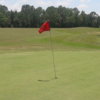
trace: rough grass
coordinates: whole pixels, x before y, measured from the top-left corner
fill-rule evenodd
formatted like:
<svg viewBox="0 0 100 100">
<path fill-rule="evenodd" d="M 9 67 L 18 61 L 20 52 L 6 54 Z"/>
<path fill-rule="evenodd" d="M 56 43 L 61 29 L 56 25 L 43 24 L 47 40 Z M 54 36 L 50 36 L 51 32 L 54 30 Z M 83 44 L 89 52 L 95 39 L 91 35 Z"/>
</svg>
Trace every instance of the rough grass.
<svg viewBox="0 0 100 100">
<path fill-rule="evenodd" d="M 15 52 L 32 51 L 51 50 L 50 41 L 50 36 L 49 32 L 45 32 L 41 34 L 38 33 L 38 29 L 30 28 L 31 29 L 20 28 L 4 29 L 0 28 L 0 53 L 9 52 Z M 69 29 L 63 28 L 59 29 L 53 28 L 51 30 L 53 42 L 54 48 L 56 50 L 76 50 L 83 49 L 81 50 L 90 49 L 100 49 L 100 29 L 98 28 L 67 28 Z"/>
<path fill-rule="evenodd" d="M 55 76 L 54 71 L 52 57 L 51 46 L 50 41 L 49 32 L 45 32 L 41 34 L 37 33 L 38 29 L 19 29 L 14 28 L 8 29 L 4 29 L 0 28 L 0 100 L 100 100 L 100 79 L 99 81 L 100 74 L 99 69 L 100 71 L 100 50 L 99 52 L 100 46 L 100 29 L 98 28 L 71 28 L 67 29 L 63 28 L 59 29 L 51 29 L 54 51 L 56 70 L 57 75 L 58 79 L 54 79 Z"/>
</svg>

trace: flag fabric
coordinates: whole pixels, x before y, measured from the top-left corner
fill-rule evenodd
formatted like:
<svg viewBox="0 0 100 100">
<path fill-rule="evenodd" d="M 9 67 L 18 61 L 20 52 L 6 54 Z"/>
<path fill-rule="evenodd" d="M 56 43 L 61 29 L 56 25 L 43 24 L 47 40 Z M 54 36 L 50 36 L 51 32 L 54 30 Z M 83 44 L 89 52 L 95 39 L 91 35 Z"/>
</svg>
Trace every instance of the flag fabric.
<svg viewBox="0 0 100 100">
<path fill-rule="evenodd" d="M 50 31 L 50 25 L 48 20 L 47 22 L 46 22 L 42 25 L 38 31 L 40 34 L 45 31 Z"/>
</svg>

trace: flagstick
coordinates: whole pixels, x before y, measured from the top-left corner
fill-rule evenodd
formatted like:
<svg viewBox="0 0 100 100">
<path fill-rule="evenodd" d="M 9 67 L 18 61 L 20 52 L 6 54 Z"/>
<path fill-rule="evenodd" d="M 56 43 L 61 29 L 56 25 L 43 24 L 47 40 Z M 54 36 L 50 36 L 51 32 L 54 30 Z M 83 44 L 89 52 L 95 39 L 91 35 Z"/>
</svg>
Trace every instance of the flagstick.
<svg viewBox="0 0 100 100">
<path fill-rule="evenodd" d="M 53 50 L 52 39 L 51 32 L 50 30 L 50 35 L 51 45 L 52 51 L 53 61 L 54 67 L 55 79 L 57 79 L 56 74 L 55 66 L 54 55 Z"/>
</svg>

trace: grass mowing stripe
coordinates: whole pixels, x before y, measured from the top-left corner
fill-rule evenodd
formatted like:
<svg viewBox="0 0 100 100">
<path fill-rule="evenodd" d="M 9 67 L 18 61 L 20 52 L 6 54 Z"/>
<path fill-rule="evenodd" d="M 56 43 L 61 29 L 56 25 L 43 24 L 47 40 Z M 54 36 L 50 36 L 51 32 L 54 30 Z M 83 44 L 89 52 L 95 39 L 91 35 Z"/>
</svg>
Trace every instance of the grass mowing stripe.
<svg viewBox="0 0 100 100">
<path fill-rule="evenodd" d="M 49 50 L 50 39 L 50 35 L 49 32 L 44 32 L 43 34 L 39 34 L 38 32 L 38 28 L 26 28 L 28 29 L 22 28 L 10 28 L 12 29 L 6 28 L 4 29 L 0 28 L 0 52 L 3 53 L 7 51 L 13 52 L 28 51 L 45 50 Z M 100 29 L 98 28 L 86 28 L 80 27 L 82 28 L 51 28 L 52 38 L 53 40 L 53 44 L 55 48 L 53 49 L 59 50 L 63 50 L 62 48 L 73 50 L 76 50 L 77 47 L 79 50 L 79 47 L 85 50 L 87 48 L 94 49 L 99 49 L 100 43 L 99 34 L 100 36 Z M 2 50 L 4 51 L 1 51 Z"/>
</svg>

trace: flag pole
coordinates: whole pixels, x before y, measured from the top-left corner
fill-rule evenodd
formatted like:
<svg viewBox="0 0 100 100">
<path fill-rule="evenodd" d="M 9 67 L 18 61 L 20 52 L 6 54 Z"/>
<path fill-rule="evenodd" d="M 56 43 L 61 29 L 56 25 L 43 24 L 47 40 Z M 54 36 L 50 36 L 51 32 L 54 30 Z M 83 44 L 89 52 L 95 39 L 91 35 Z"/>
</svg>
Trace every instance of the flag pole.
<svg viewBox="0 0 100 100">
<path fill-rule="evenodd" d="M 56 75 L 55 64 L 54 58 L 53 47 L 52 41 L 51 30 L 50 31 L 50 35 L 51 45 L 52 51 L 53 61 L 54 67 L 55 79 L 57 79 Z"/>
</svg>

